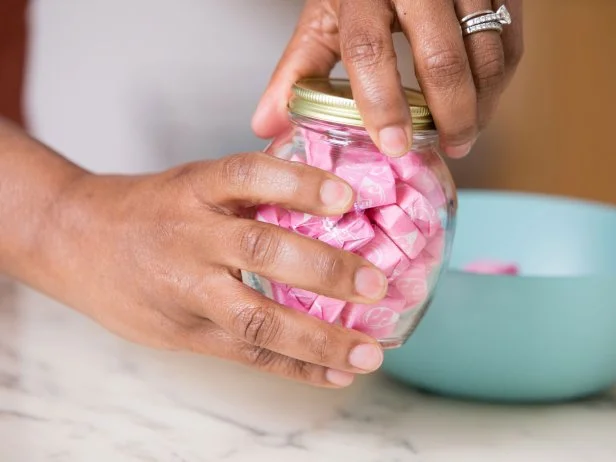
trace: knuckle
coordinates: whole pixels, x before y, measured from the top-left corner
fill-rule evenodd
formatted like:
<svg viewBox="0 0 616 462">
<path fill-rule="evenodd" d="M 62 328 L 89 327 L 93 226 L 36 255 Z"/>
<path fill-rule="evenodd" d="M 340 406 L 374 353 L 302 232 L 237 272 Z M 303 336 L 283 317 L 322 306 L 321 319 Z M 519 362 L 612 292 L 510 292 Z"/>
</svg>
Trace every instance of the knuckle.
<svg viewBox="0 0 616 462">
<path fill-rule="evenodd" d="M 293 359 L 289 359 L 289 363 L 288 368 L 290 376 L 304 381 L 312 381 L 313 377 L 314 368 L 312 364 L 304 361 Z"/>
<path fill-rule="evenodd" d="M 254 367 L 267 371 L 280 373 L 288 377 L 305 381 L 312 381 L 314 369 L 310 363 L 283 356 L 271 350 L 261 347 L 251 347 L 246 350 L 245 355 L 248 363 Z"/>
<path fill-rule="evenodd" d="M 276 227 L 252 224 L 248 229 L 244 230 L 239 240 L 238 248 L 241 254 L 253 265 L 256 271 L 262 270 L 271 266 L 277 261 L 281 250 L 281 241 L 280 232 Z"/>
<path fill-rule="evenodd" d="M 261 156 L 255 153 L 243 153 L 230 156 L 223 160 L 221 168 L 222 184 L 226 187 L 235 190 L 242 190 L 248 188 L 256 182 L 259 176 L 259 169 Z"/>
<path fill-rule="evenodd" d="M 361 27 L 354 31 L 350 31 L 348 38 L 343 45 L 342 54 L 346 61 L 350 63 L 355 67 L 359 69 L 372 69 L 381 65 L 385 62 L 389 62 L 396 59 L 394 50 L 388 43 L 388 38 L 378 33 L 369 31 L 369 27 Z"/>
<path fill-rule="evenodd" d="M 280 319 L 273 308 L 259 306 L 248 309 L 242 310 L 238 318 L 238 330 L 244 340 L 253 345 L 264 348 L 276 343 L 280 336 L 282 324 Z"/>
<path fill-rule="evenodd" d="M 182 184 L 191 183 L 195 175 L 196 171 L 198 167 L 196 163 L 188 163 L 180 166 L 175 169 L 173 177 L 174 179 L 179 181 Z"/>
<path fill-rule="evenodd" d="M 199 182 L 211 164 L 211 161 L 201 161 L 199 162 L 193 162 L 184 164 L 174 169 L 172 179 L 175 186 L 180 186 L 175 190 L 180 193 L 178 198 L 180 202 L 189 205 L 193 205 L 195 201 L 202 202 L 208 197 L 201 192 L 198 186 Z"/>
<path fill-rule="evenodd" d="M 304 344 L 307 345 L 307 349 L 315 359 L 315 362 L 319 364 L 330 364 L 332 357 L 331 351 L 333 351 L 332 347 L 332 338 L 330 332 L 326 329 L 318 329 L 310 333 L 310 337 L 306 338 Z"/>
<path fill-rule="evenodd" d="M 476 86 L 480 92 L 489 92 L 498 89 L 502 83 L 505 73 L 505 67 L 504 58 L 501 49 L 487 49 L 477 64 L 475 79 L 476 79 Z"/>
<path fill-rule="evenodd" d="M 426 85 L 442 88 L 457 86 L 463 81 L 468 68 L 468 64 L 466 56 L 461 52 L 453 50 L 437 50 L 427 55 L 423 61 L 423 65 L 420 68 L 420 75 L 422 82 Z"/>
<path fill-rule="evenodd" d="M 316 273 L 319 277 L 320 284 L 325 287 L 335 287 L 340 285 L 340 282 L 345 280 L 347 275 L 347 269 L 341 252 L 329 249 L 326 251 L 322 251 L 315 254 L 315 269 Z"/>
<path fill-rule="evenodd" d="M 262 347 L 250 347 L 246 353 L 248 361 L 252 366 L 259 368 L 268 370 L 272 368 L 276 364 L 279 359 L 279 355 L 272 351 Z"/>
</svg>

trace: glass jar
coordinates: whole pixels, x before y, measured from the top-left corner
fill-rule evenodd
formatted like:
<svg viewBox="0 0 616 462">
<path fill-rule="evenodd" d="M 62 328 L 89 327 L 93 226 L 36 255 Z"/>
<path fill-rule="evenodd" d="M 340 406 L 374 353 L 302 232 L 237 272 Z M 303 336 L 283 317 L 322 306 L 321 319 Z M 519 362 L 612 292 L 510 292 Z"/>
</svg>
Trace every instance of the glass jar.
<svg viewBox="0 0 616 462">
<path fill-rule="evenodd" d="M 378 339 L 384 348 L 400 347 L 414 330 L 429 305 L 443 268 L 447 264 L 453 235 L 457 201 L 454 183 L 438 149 L 438 137 L 424 98 L 418 91 L 406 90 L 413 121 L 413 141 L 411 151 L 399 158 L 389 158 L 380 153 L 363 127 L 348 81 L 339 79 L 306 79 L 295 84 L 289 107 L 291 122 L 289 129 L 272 141 L 265 152 L 280 158 L 308 164 L 332 172 L 347 181 L 356 191 L 354 209 L 342 216 L 325 218 L 285 210 L 275 206 L 261 206 L 257 212 L 257 219 L 278 225 L 360 255 L 381 269 L 389 280 L 387 296 L 378 303 L 362 305 L 337 300 L 272 281 L 251 273 L 243 273 L 243 279 L 247 284 L 280 303 L 327 321 L 364 332 Z"/>
</svg>

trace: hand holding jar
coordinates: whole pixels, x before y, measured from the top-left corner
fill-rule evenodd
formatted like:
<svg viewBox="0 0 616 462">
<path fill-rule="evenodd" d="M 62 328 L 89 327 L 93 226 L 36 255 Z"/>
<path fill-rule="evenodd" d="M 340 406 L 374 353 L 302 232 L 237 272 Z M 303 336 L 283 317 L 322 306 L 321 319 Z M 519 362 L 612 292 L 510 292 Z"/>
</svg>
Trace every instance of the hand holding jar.
<svg viewBox="0 0 616 462">
<path fill-rule="evenodd" d="M 382 363 L 382 351 L 376 340 L 366 334 L 323 322 L 270 300 L 242 283 L 239 269 L 254 272 L 288 285 L 355 303 L 373 303 L 383 297 L 387 289 L 386 277 L 375 265 L 355 254 L 281 228 L 253 220 L 255 206 L 270 204 L 317 216 L 338 216 L 352 208 L 354 197 L 350 185 L 332 174 L 312 166 L 290 162 L 262 153 L 235 154 L 217 161 L 206 161 L 180 166 L 161 173 L 140 176 L 96 175 L 77 167 L 0 120 L 0 185 L 4 193 L 0 205 L 0 274 L 7 274 L 75 308 L 125 338 L 152 347 L 187 351 L 220 357 L 315 385 L 335 387 L 349 385 L 355 374 L 375 371 Z"/>
<path fill-rule="evenodd" d="M 265 138 L 276 136 L 288 127 L 286 108 L 294 82 L 306 78 L 327 77 L 336 63 L 341 60 L 349 76 L 357 103 L 368 133 L 382 152 L 392 157 L 407 153 L 412 143 L 411 118 L 402 88 L 392 36 L 396 32 L 403 32 L 411 47 L 416 75 L 438 127 L 442 151 L 452 157 L 460 157 L 468 153 L 479 132 L 493 116 L 500 96 L 513 75 L 523 53 L 522 14 L 522 0 L 306 0 L 302 16 L 254 116 L 253 127 L 256 133 Z"/>
</svg>

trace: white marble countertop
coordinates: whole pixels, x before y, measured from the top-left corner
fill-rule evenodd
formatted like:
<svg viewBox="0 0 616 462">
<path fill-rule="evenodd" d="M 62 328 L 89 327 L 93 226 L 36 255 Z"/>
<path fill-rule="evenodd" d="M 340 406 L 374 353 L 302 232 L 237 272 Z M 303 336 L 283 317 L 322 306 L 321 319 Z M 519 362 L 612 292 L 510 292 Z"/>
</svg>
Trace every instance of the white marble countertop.
<svg viewBox="0 0 616 462">
<path fill-rule="evenodd" d="M 137 461 L 243 461 L 317 461 L 390 462 L 413 461 L 429 462 L 616 461 L 616 392 L 587 401 L 553 406 L 500 406 L 458 402 L 414 392 L 378 375 L 363 379 L 346 391 L 319 390 L 288 382 L 208 358 L 148 350 L 119 340 L 87 319 L 27 289 L 0 283 L 0 458 L 1 462 L 73 461 L 114 462 Z"/>
</svg>

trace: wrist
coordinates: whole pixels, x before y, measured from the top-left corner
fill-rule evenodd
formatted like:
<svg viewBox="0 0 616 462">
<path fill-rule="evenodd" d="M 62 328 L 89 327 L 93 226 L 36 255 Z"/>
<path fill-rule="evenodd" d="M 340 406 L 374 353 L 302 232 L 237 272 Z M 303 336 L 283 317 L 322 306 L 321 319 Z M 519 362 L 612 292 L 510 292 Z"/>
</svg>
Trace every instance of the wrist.
<svg viewBox="0 0 616 462">
<path fill-rule="evenodd" d="M 56 271 L 55 267 L 62 263 L 53 256 L 64 246 L 68 236 L 65 232 L 70 225 L 68 206 L 71 202 L 72 191 L 86 178 L 92 174 L 67 163 L 69 166 L 65 169 L 58 168 L 51 176 L 32 188 L 26 198 L 16 201 L 13 217 L 7 230 L 7 235 L 3 234 L 7 244 L 0 252 L 0 271 L 38 289 L 44 289 L 45 281 Z"/>
<path fill-rule="evenodd" d="M 44 224 L 39 233 L 35 282 L 27 281 L 38 289 L 68 305 L 83 311 L 89 303 L 90 293 L 84 291 L 84 287 L 101 278 L 106 278 L 117 269 L 115 261 L 120 254 L 121 243 L 130 218 L 135 212 L 130 206 L 132 189 L 140 183 L 131 176 L 99 175 L 85 172 L 66 182 L 55 198 L 53 207 L 49 208 Z"/>
<path fill-rule="evenodd" d="M 0 119 L 0 273 L 28 282 L 27 277 L 38 264 L 42 247 L 41 238 L 49 224 L 65 190 L 69 189 L 70 185 L 88 173 L 42 144 L 38 143 L 22 131 Z"/>
</svg>

